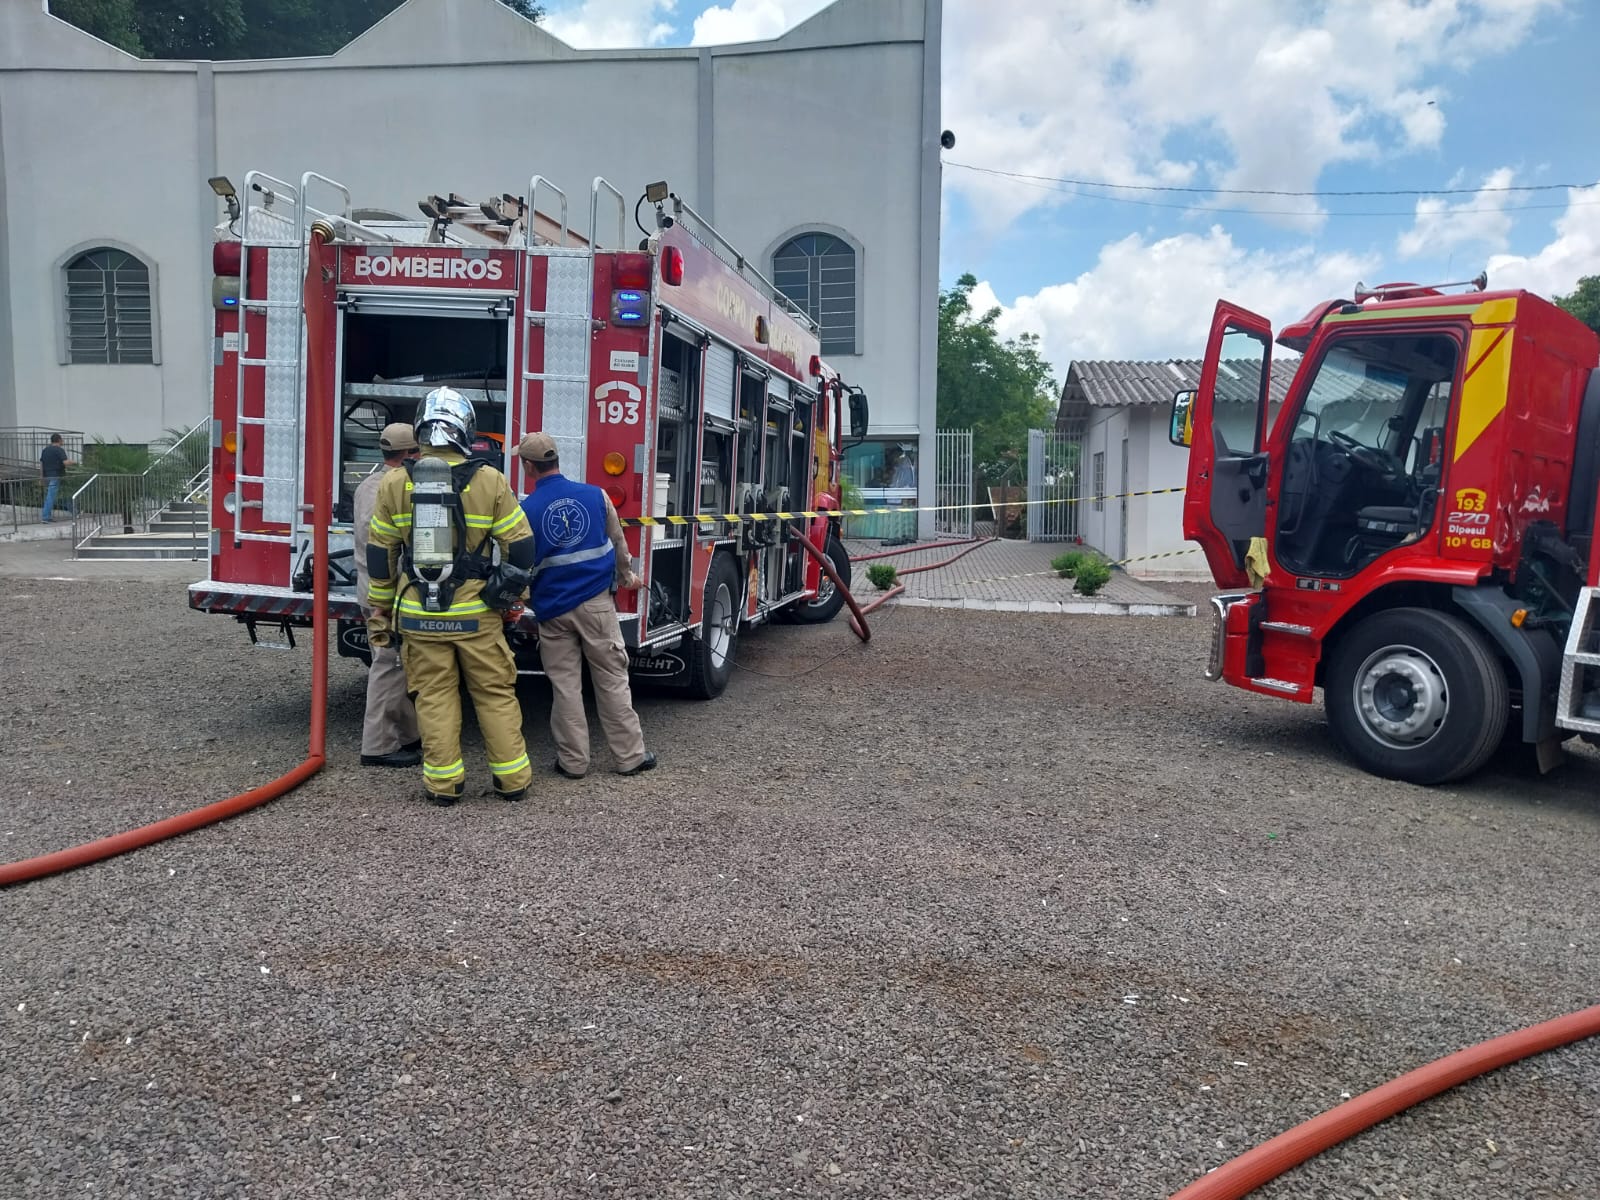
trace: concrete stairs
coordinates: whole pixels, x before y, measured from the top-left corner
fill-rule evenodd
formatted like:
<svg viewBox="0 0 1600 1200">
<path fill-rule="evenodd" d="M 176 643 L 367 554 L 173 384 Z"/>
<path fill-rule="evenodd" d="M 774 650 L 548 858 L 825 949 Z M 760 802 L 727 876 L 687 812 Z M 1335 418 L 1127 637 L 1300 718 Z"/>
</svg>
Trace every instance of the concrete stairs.
<svg viewBox="0 0 1600 1200">
<path fill-rule="evenodd" d="M 153 518 L 145 532 L 121 533 L 109 524 L 76 551 L 78 558 L 126 560 L 179 559 L 199 560 L 209 555 L 209 510 L 204 502 L 177 501 L 170 504 Z"/>
</svg>

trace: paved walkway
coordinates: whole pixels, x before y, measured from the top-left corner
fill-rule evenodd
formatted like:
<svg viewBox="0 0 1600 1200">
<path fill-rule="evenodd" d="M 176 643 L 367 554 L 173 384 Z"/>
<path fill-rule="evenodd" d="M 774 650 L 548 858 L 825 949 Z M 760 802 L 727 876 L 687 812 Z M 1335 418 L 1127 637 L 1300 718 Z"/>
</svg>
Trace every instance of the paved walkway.
<svg viewBox="0 0 1600 1200">
<path fill-rule="evenodd" d="M 1050 567 L 1051 560 L 1071 547 L 1062 544 L 999 540 L 976 547 L 954 545 L 877 560 L 902 568 L 940 561 L 968 549 L 972 551 L 946 567 L 902 577 L 907 591 L 889 603 L 914 606 L 1033 612 L 1155 616 L 1194 616 L 1196 606 L 1186 599 L 1162 591 L 1119 570 L 1096 597 L 1083 597 L 1074 592 L 1072 581 L 1059 578 Z M 895 550 L 876 541 L 849 539 L 846 544 L 852 558 Z M 878 593 L 866 579 L 867 562 L 853 566 L 857 594 L 865 602 Z"/>
</svg>

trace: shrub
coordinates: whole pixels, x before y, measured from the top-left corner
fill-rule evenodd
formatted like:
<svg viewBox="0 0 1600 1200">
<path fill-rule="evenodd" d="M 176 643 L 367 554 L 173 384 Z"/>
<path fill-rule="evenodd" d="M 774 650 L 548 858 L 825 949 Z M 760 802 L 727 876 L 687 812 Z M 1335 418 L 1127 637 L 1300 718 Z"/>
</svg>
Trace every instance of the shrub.
<svg viewBox="0 0 1600 1200">
<path fill-rule="evenodd" d="M 886 591 L 895 585 L 898 570 L 891 564 L 883 563 L 871 563 L 867 569 L 868 580 L 881 591 Z"/>
<path fill-rule="evenodd" d="M 1094 596 L 1112 578 L 1112 567 L 1108 562 L 1097 556 L 1085 556 L 1078 564 L 1074 589 L 1078 593 L 1085 596 Z"/>
<path fill-rule="evenodd" d="M 1059 555 L 1051 561 L 1051 566 L 1062 579 L 1074 578 L 1086 556 L 1082 550 L 1074 550 Z"/>
</svg>

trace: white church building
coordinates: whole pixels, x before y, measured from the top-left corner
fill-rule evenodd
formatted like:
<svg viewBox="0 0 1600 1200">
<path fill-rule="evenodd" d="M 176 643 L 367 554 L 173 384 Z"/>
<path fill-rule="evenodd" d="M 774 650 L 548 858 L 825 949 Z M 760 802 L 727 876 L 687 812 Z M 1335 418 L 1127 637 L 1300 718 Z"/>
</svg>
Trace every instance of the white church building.
<svg viewBox="0 0 1600 1200">
<path fill-rule="evenodd" d="M 601 174 L 631 196 L 664 179 L 822 323 L 824 354 L 871 396 L 873 437 L 908 445 L 933 462 L 940 208 L 940 0 L 840 0 L 775 41 L 699 48 L 576 51 L 495 0 L 410 0 L 334 55 L 322 58 L 221 62 L 141 61 L 50 15 L 48 0 L 0 0 L 0 427 L 36 426 L 144 443 L 208 414 L 212 364 L 211 241 L 224 210 L 206 180 L 260 170 L 289 181 L 315 170 L 349 185 L 355 205 L 410 213 L 429 194 L 521 195 L 536 172 L 581 197 Z M 588 204 L 574 204 L 573 226 L 587 233 Z M 931 471 L 918 487 L 931 504 Z"/>
</svg>

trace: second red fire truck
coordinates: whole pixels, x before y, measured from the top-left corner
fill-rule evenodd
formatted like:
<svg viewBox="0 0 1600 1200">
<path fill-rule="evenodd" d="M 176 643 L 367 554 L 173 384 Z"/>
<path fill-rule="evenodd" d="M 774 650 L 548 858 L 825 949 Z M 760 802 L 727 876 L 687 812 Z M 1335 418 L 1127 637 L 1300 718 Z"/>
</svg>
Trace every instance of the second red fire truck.
<svg viewBox="0 0 1600 1200">
<path fill-rule="evenodd" d="M 423 220 L 351 206 L 348 190 L 310 173 L 297 187 L 252 171 L 240 196 L 223 180 L 213 181 L 232 217 L 214 245 L 215 370 L 210 575 L 189 588 L 191 608 L 238 618 L 256 641 L 266 632 L 283 645 L 312 617 L 310 500 L 305 470 L 307 438 L 332 437 L 335 462 L 332 615 L 338 619 L 340 654 L 366 658 L 365 628 L 355 601 L 350 520 L 355 487 L 382 463 L 376 439 L 387 422 L 410 421 L 427 391 L 446 383 L 474 402 L 483 455 L 504 471 L 520 495 L 529 490 L 514 450 L 524 432 L 542 429 L 556 440 L 566 475 L 604 487 L 622 517 L 644 589 L 616 598 L 635 674 L 709 698 L 727 685 L 740 630 L 769 620 L 828 621 L 844 601 L 800 541 L 822 552 L 848 585 L 850 568 L 839 529 L 839 464 L 844 440 L 866 436 L 867 398 L 822 361 L 816 325 L 664 184 L 653 184 L 630 209 L 640 236 L 627 233 L 628 201 L 602 178 L 589 191 L 589 236 L 572 232 L 566 195 L 535 175 L 524 198 L 505 195 L 477 205 L 453 194 L 421 201 Z M 306 428 L 307 345 L 329 347 L 336 417 L 331 431 Z M 332 304 L 303 297 L 306 230 L 314 219 L 331 226 Z M 522 672 L 539 671 L 532 615 L 506 630 Z M 310 207 L 307 194 L 333 196 L 326 212 Z"/>
<path fill-rule="evenodd" d="M 1216 309 L 1198 389 L 1175 397 L 1171 440 L 1190 449 L 1183 533 L 1200 544 L 1219 587 L 1209 676 L 1257 693 L 1310 703 L 1320 688 L 1334 734 L 1356 761 L 1374 773 L 1426 785 L 1461 778 L 1476 770 L 1505 742 L 1533 745 L 1544 768 L 1559 760 L 1558 744 L 1575 734 L 1600 740 L 1600 557 L 1594 538 L 1600 470 L 1600 339 L 1577 318 L 1525 290 L 1489 291 L 1482 275 L 1463 293 L 1400 282 L 1326 301 L 1275 335 L 1266 319 L 1223 301 Z M 1273 341 L 1300 356 L 1287 368 L 1272 364 Z M 1276 394 L 1269 381 L 1279 371 L 1291 376 Z"/>
</svg>

